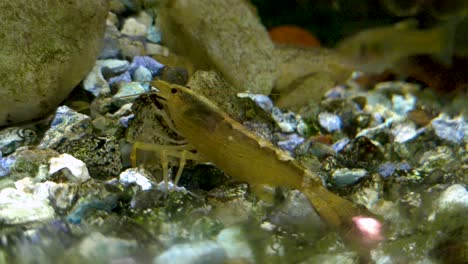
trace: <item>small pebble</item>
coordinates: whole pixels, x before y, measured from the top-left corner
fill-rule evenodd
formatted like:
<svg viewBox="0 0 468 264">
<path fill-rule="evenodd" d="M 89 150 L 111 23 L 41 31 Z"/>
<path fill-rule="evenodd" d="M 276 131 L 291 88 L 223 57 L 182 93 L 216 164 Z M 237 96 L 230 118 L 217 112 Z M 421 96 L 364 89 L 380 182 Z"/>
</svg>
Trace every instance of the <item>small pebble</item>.
<svg viewBox="0 0 468 264">
<path fill-rule="evenodd" d="M 170 55 L 170 52 L 168 48 L 164 46 L 154 43 L 147 43 L 146 46 L 146 54 L 149 55 L 158 55 L 162 56 L 167 57 Z"/>
<path fill-rule="evenodd" d="M 332 174 L 332 178 L 336 186 L 341 187 L 347 186 L 352 184 L 356 182 L 360 179 L 368 175 L 368 172 L 364 169 L 354 169 L 342 168 L 335 170 Z"/>
<path fill-rule="evenodd" d="M 411 140 L 415 138 L 424 131 L 424 128 L 418 129 L 417 130 L 414 124 L 415 123 L 410 123 L 404 122 L 406 123 L 400 123 L 396 124 L 392 127 L 391 132 L 394 137 L 394 142 L 400 143 L 404 143 Z"/>
<path fill-rule="evenodd" d="M 118 201 L 118 197 L 115 195 L 109 195 L 103 199 L 94 199 L 90 201 L 81 201 L 75 206 L 75 210 L 69 213 L 66 218 L 69 223 L 76 224 L 80 224 L 83 219 L 87 216 L 93 211 L 104 211 L 110 213 L 117 205 Z"/>
<path fill-rule="evenodd" d="M 114 59 L 118 57 L 119 57 L 120 51 L 119 41 L 118 40 L 121 34 L 117 28 L 114 24 L 108 20 L 104 37 L 103 42 L 103 46 L 101 50 L 101 52 L 98 58 L 99 59 L 101 60 L 106 59 Z"/>
<path fill-rule="evenodd" d="M 405 162 L 401 162 L 400 164 L 399 162 L 397 169 L 403 171 L 407 171 L 411 170 L 411 165 L 409 163 Z"/>
<path fill-rule="evenodd" d="M 297 124 L 297 120 L 295 119 L 293 114 L 289 113 L 284 114 L 279 108 L 273 106 L 272 111 L 272 117 L 276 122 L 281 131 L 285 133 L 291 133 L 295 131 Z M 292 116 L 293 118 L 290 117 Z"/>
<path fill-rule="evenodd" d="M 104 235 L 98 232 L 94 232 L 85 237 L 80 243 L 77 250 L 81 256 L 83 263 L 110 263 L 114 264 L 120 262 L 115 262 L 114 260 L 126 259 L 131 260 L 130 256 L 137 250 L 138 246 L 136 240 L 126 240 L 119 238 L 110 236 L 109 234 Z M 125 262 L 128 263 L 133 263 L 131 262 Z"/>
<path fill-rule="evenodd" d="M 200 242 L 181 244 L 177 244 L 172 246 L 160 255 L 154 259 L 153 264 L 164 264 L 168 263 L 175 264 L 203 264 L 207 263 L 214 264 L 220 264 L 225 263 L 227 258 L 225 250 L 217 243 L 213 241 L 200 241 Z"/>
<path fill-rule="evenodd" d="M 122 97 L 126 97 L 134 95 L 138 95 L 150 91 L 145 89 L 141 83 L 137 82 L 132 82 L 128 83 L 120 83 L 117 93 L 112 97 L 117 99 Z"/>
<path fill-rule="evenodd" d="M 392 175 L 395 171 L 397 167 L 395 164 L 390 162 L 386 162 L 386 163 L 381 164 L 378 169 L 378 173 L 383 177 L 386 178 Z"/>
<path fill-rule="evenodd" d="M 86 77 L 83 81 L 83 86 L 86 91 L 91 92 L 94 96 L 105 95 L 110 93 L 110 88 L 108 83 L 104 77 L 104 73 L 111 75 L 115 75 L 124 72 L 129 66 L 129 62 L 124 60 L 109 59 L 107 60 L 100 60 L 96 61 L 95 65 L 91 71 Z"/>
<path fill-rule="evenodd" d="M 154 25 L 153 25 L 151 26 L 150 26 L 147 32 L 147 37 L 146 35 L 147 40 L 148 40 L 154 43 L 160 44 L 161 42 L 161 33 L 159 28 Z"/>
<path fill-rule="evenodd" d="M 132 78 L 129 72 L 127 71 L 120 75 L 113 77 L 110 78 L 108 82 L 109 85 L 111 86 L 118 85 L 121 83 L 127 83 L 132 82 Z"/>
<path fill-rule="evenodd" d="M 145 67 L 147 69 L 151 72 L 152 76 L 156 76 L 161 72 L 164 67 L 165 66 L 152 58 L 148 56 L 135 56 L 129 68 L 130 73 L 133 75 L 135 70 L 141 66 Z"/>
<path fill-rule="evenodd" d="M 68 154 L 65 153 L 55 158 L 51 158 L 49 162 L 50 163 L 49 172 L 51 175 L 65 168 L 69 170 L 74 178 L 70 179 L 74 182 L 83 183 L 91 178 L 85 163 Z"/>
<path fill-rule="evenodd" d="M 244 93 L 239 93 L 238 92 L 237 97 L 242 98 L 249 98 L 253 101 L 261 108 L 268 113 L 270 113 L 271 112 L 273 107 L 273 103 L 271 99 L 268 96 L 260 94 Z"/>
<path fill-rule="evenodd" d="M 61 106 L 57 108 L 55 116 L 51 124 L 51 126 L 46 132 L 42 140 L 38 146 L 40 149 L 52 148 L 56 147 L 63 140 L 75 140 L 80 138 L 87 134 L 91 133 L 92 129 L 90 117 L 79 113 L 66 106 Z"/>
<path fill-rule="evenodd" d="M 123 116 L 119 118 L 119 122 L 123 127 L 128 128 L 129 124 L 130 124 L 131 120 L 133 120 L 135 116 L 133 115 L 135 114 L 131 114 L 127 116 Z"/>
<path fill-rule="evenodd" d="M 345 98 L 346 89 L 342 86 L 335 86 L 335 87 L 329 90 L 325 95 L 326 98 L 335 99 Z"/>
<path fill-rule="evenodd" d="M 129 68 L 130 64 L 127 60 L 107 59 L 109 60 L 106 60 L 98 61 L 101 66 L 101 70 L 102 72 L 105 76 L 110 75 L 115 75 L 121 73 L 125 71 Z"/>
<path fill-rule="evenodd" d="M 31 144 L 36 138 L 36 134 L 35 130 L 26 128 L 12 127 L 0 130 L 0 157 L 2 157 L 12 153 L 19 147 Z"/>
<path fill-rule="evenodd" d="M 337 153 L 341 151 L 351 140 L 348 138 L 343 138 L 341 139 L 332 145 L 333 150 Z"/>
<path fill-rule="evenodd" d="M 145 37 L 148 30 L 146 26 L 143 24 L 139 22 L 134 18 L 130 18 L 126 19 L 122 28 L 121 33 L 128 36 L 141 37 Z"/>
<path fill-rule="evenodd" d="M 91 93 L 96 97 L 102 94 L 106 94 L 110 93 L 110 89 L 108 84 L 106 80 L 104 78 L 101 71 L 101 67 L 102 66 L 97 63 L 96 64 L 89 74 L 86 77 L 83 81 L 83 86 L 85 90 Z"/>
<path fill-rule="evenodd" d="M 0 177 L 3 177 L 9 175 L 11 171 L 11 169 L 15 163 L 16 161 L 16 157 L 12 155 L 9 156 L 0 158 Z"/>
<path fill-rule="evenodd" d="M 443 212 L 453 210 L 457 210 L 459 207 L 468 208 L 468 192 L 464 186 L 460 184 L 454 184 L 449 187 L 441 193 L 439 197 L 435 203 L 435 208 L 429 217 L 429 221 L 433 221 L 437 215 Z"/>
<path fill-rule="evenodd" d="M 171 181 L 167 182 L 167 185 L 163 180 L 155 185 L 155 189 L 161 191 L 165 192 L 170 191 L 185 192 L 183 193 L 187 192 L 186 188 L 182 186 L 178 186 L 176 185 L 172 182 Z"/>
<path fill-rule="evenodd" d="M 468 127 L 465 122 L 463 116 L 455 117 L 457 118 L 451 119 L 445 115 L 441 115 L 436 118 L 432 120 L 431 124 L 434 129 L 437 136 L 442 139 L 449 141 L 453 143 L 460 144 L 464 139 L 467 135 L 466 134 Z"/>
<path fill-rule="evenodd" d="M 296 134 L 290 134 L 286 140 L 279 141 L 277 144 L 280 148 L 292 153 L 296 147 L 305 141 L 305 139 L 301 137 Z"/>
<path fill-rule="evenodd" d="M 148 13 L 149 12 L 142 10 L 144 11 L 140 11 L 137 16 L 136 19 L 139 23 L 144 25 L 145 27 L 149 29 L 153 22 L 153 16 Z"/>
<path fill-rule="evenodd" d="M 274 226 L 280 227 L 285 230 L 295 233 L 297 232 L 310 234 L 319 233 L 325 226 L 325 224 L 311 204 L 307 197 L 302 193 L 296 190 L 291 190 L 287 195 L 282 203 L 274 210 L 270 213 L 269 220 Z"/>
<path fill-rule="evenodd" d="M 440 196 L 438 202 L 438 206 L 439 210 L 451 209 L 450 208 L 457 204 L 462 206 L 464 207 L 468 207 L 468 192 L 464 186 L 460 184 L 454 184 L 446 189 Z"/>
<path fill-rule="evenodd" d="M 153 185 L 151 181 L 149 180 L 147 175 L 141 173 L 140 170 L 134 168 L 130 168 L 122 172 L 119 176 L 119 182 L 125 186 L 127 185 L 134 184 L 140 186 L 142 191 L 150 190 L 151 189 Z"/>
<path fill-rule="evenodd" d="M 134 71 L 133 76 L 133 80 L 137 82 L 140 82 L 146 91 L 149 91 L 150 89 L 150 82 L 152 81 L 153 77 L 151 73 L 146 67 L 140 66 Z"/>
<path fill-rule="evenodd" d="M 220 231 L 216 239 L 218 243 L 223 247 L 225 251 L 228 258 L 233 259 L 240 258 L 244 259 L 250 263 L 254 263 L 254 255 L 248 241 L 241 228 L 235 226 L 233 227 L 229 227 Z"/>
<path fill-rule="evenodd" d="M 396 113 L 400 115 L 405 115 L 409 112 L 413 110 L 414 110 L 416 103 L 416 98 L 409 94 L 404 95 L 406 96 L 400 95 L 396 95 L 396 94 L 392 96 L 392 100 L 393 108 Z"/>
<path fill-rule="evenodd" d="M 325 112 L 323 112 L 318 115 L 320 125 L 329 132 L 340 130 L 342 126 L 342 123 L 340 117 L 337 115 Z"/>
</svg>

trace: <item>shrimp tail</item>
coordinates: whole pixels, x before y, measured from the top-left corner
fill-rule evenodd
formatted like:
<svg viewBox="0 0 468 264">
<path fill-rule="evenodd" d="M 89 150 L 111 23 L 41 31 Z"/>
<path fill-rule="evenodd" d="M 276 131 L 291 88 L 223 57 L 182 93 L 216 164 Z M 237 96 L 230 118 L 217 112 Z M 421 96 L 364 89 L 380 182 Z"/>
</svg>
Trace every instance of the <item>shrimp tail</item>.
<svg viewBox="0 0 468 264">
<path fill-rule="evenodd" d="M 383 238 L 382 232 L 383 227 L 380 217 L 376 216 L 363 207 L 354 204 L 350 201 L 343 198 L 329 191 L 324 186 L 307 186 L 301 190 L 308 198 L 311 203 L 323 220 L 332 228 L 336 229 L 343 237 L 348 245 L 358 253 L 361 259 L 367 263 L 370 258 L 370 252 Z"/>
<path fill-rule="evenodd" d="M 340 228 L 348 226 L 352 223 L 352 218 L 358 216 L 366 215 L 370 215 L 370 212 L 357 206 L 350 201 L 343 198 L 329 191 L 322 186 L 309 186 L 301 190 L 308 198 L 312 205 L 325 222 L 331 227 Z"/>
</svg>

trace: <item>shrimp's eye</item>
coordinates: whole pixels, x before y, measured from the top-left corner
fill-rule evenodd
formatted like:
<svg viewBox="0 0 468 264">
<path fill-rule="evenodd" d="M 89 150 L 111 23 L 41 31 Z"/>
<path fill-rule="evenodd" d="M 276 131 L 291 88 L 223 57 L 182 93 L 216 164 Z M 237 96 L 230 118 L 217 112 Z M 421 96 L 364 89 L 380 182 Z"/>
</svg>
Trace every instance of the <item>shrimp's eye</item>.
<svg viewBox="0 0 468 264">
<path fill-rule="evenodd" d="M 171 91 L 172 95 L 173 94 L 177 93 L 177 89 L 176 88 L 172 88 Z"/>
</svg>

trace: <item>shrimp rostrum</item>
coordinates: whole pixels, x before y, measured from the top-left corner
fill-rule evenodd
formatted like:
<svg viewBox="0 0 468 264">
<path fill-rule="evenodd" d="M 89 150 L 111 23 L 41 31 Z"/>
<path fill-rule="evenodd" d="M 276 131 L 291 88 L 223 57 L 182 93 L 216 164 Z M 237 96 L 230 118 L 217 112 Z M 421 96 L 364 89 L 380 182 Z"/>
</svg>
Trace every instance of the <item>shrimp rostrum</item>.
<svg viewBox="0 0 468 264">
<path fill-rule="evenodd" d="M 318 213 L 327 224 L 333 227 L 340 227 L 352 224 L 352 218 L 361 215 L 373 215 L 364 209 L 341 197 L 329 191 L 323 186 L 320 178 L 304 167 L 287 153 L 276 147 L 270 142 L 249 131 L 238 122 L 229 116 L 208 99 L 196 93 L 189 88 L 161 81 L 154 81 L 153 85 L 158 89 L 157 95 L 167 114 L 166 118 L 176 132 L 185 138 L 186 144 L 182 145 L 176 145 L 171 148 L 164 146 L 157 146 L 136 142 L 134 148 L 138 149 L 155 150 L 163 153 L 161 159 L 163 163 L 166 155 L 172 155 L 182 159 L 176 177 L 177 181 L 186 159 L 199 159 L 199 157 L 211 162 L 226 173 L 237 180 L 246 182 L 252 185 L 266 185 L 274 187 L 282 186 L 296 189 L 304 193 Z M 197 155 L 193 154 L 189 149 L 196 149 Z M 167 173 L 167 162 L 163 167 Z"/>
</svg>

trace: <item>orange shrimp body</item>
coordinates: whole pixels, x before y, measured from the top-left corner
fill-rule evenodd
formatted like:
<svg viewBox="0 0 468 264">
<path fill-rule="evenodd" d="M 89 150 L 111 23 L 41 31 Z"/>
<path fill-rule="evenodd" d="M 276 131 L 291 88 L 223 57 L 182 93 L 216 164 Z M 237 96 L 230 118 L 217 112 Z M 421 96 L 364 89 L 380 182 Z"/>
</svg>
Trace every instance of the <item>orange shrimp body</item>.
<svg viewBox="0 0 468 264">
<path fill-rule="evenodd" d="M 163 98 L 170 118 L 178 132 L 194 147 L 203 158 L 212 162 L 226 173 L 236 179 L 254 185 L 266 185 L 274 187 L 280 186 L 298 189 L 306 195 L 319 214 L 330 226 L 337 227 L 350 224 L 354 216 L 362 215 L 364 212 L 351 202 L 329 191 L 323 186 L 319 177 L 308 170 L 284 151 L 276 147 L 270 142 L 261 138 L 249 131 L 238 122 L 223 112 L 207 98 L 197 94 L 188 88 L 160 81 L 156 81 L 152 84 L 159 89 L 158 95 Z"/>
</svg>

